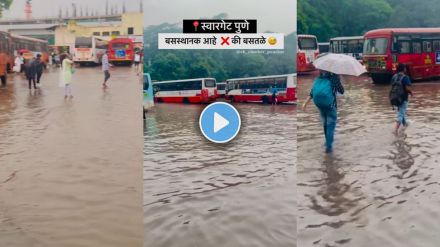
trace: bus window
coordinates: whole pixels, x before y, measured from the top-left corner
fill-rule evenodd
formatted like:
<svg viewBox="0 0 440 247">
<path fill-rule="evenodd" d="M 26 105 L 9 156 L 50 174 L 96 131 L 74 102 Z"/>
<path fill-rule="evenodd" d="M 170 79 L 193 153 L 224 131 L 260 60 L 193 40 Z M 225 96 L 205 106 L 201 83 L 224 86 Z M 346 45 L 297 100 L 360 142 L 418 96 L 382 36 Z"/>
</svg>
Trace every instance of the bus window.
<svg viewBox="0 0 440 247">
<path fill-rule="evenodd" d="M 421 42 L 417 41 L 413 41 L 412 47 L 413 51 L 413 53 L 418 54 L 422 53 L 422 47 Z"/>
<path fill-rule="evenodd" d="M 77 37 L 75 41 L 75 48 L 92 48 L 92 38 L 86 37 Z"/>
<path fill-rule="evenodd" d="M 400 41 L 399 44 L 399 53 L 402 54 L 406 54 L 410 53 L 410 42 L 408 41 Z"/>
<path fill-rule="evenodd" d="M 371 38 L 373 39 L 368 39 L 365 41 L 364 50 L 364 54 L 371 55 L 382 55 L 386 54 L 387 49 L 388 45 L 388 39 L 386 38 Z"/>
<path fill-rule="evenodd" d="M 433 44 L 434 51 L 440 51 L 440 40 L 435 40 L 434 39 Z"/>
<path fill-rule="evenodd" d="M 216 85 L 215 80 L 211 80 L 207 79 L 209 80 L 205 80 L 205 87 L 215 87 Z"/>
<path fill-rule="evenodd" d="M 317 43 L 315 39 L 313 38 L 299 38 L 299 44 L 298 44 L 300 49 L 305 50 L 313 50 L 317 49 Z"/>
<path fill-rule="evenodd" d="M 423 41 L 423 52 L 425 53 L 432 52 L 432 48 L 431 41 Z"/>
</svg>

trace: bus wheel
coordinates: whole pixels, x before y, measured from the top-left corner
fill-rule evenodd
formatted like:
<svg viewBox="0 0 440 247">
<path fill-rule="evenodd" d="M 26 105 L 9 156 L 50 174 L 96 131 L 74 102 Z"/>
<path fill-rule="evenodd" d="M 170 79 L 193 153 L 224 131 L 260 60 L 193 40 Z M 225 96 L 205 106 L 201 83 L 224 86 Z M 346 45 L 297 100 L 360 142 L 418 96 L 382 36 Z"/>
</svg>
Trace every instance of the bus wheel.
<svg viewBox="0 0 440 247">
<path fill-rule="evenodd" d="M 267 96 L 262 96 L 261 100 L 263 104 L 269 104 L 269 101 Z"/>
<path fill-rule="evenodd" d="M 8 62 L 7 67 L 7 73 L 11 73 L 12 72 L 10 64 Z"/>
<path fill-rule="evenodd" d="M 230 96 L 230 102 L 233 103 L 235 102 L 234 96 Z"/>
<path fill-rule="evenodd" d="M 159 103 L 163 103 L 163 102 L 162 98 L 157 98 L 157 102 Z"/>
<path fill-rule="evenodd" d="M 183 100 L 183 103 L 187 104 L 190 103 L 188 98 L 185 97 Z"/>
</svg>

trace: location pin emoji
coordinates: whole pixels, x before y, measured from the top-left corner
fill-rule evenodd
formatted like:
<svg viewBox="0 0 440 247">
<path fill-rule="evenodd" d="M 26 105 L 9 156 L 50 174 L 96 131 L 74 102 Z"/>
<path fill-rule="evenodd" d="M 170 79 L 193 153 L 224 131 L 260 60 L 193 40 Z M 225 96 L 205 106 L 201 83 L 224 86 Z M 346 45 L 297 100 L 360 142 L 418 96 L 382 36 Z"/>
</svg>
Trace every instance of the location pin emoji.
<svg viewBox="0 0 440 247">
<path fill-rule="evenodd" d="M 198 21 L 194 21 L 193 24 L 194 28 L 195 26 L 195 31 L 197 31 L 197 27 L 199 26 L 199 22 Z"/>
</svg>

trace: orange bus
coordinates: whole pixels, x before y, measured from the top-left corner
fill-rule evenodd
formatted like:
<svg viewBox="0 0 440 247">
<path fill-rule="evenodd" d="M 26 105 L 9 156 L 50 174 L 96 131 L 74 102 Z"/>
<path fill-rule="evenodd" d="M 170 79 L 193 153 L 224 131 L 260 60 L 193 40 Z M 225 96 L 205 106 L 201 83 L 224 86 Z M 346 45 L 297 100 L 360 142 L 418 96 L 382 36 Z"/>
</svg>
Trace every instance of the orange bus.
<svg viewBox="0 0 440 247">
<path fill-rule="evenodd" d="M 316 36 L 312 35 L 307 35 L 301 34 L 297 36 L 297 73 L 314 71 L 316 69 L 314 68 L 313 63 L 318 56 L 319 54 L 319 49 L 317 40 Z"/>
<path fill-rule="evenodd" d="M 394 74 L 398 63 L 402 63 L 406 65 L 408 74 L 412 80 L 417 80 L 431 78 L 440 76 L 440 28 L 388 28 L 374 30 L 367 32 L 364 36 L 364 43 L 363 58 L 364 64 L 374 83 L 389 83 L 393 74 Z"/>
<path fill-rule="evenodd" d="M 133 61 L 134 57 L 134 44 L 131 38 L 116 38 L 112 40 L 111 40 L 108 45 L 109 52 L 108 56 L 109 58 L 109 62 L 115 64 L 126 64 L 131 65 Z"/>
<path fill-rule="evenodd" d="M 7 74 L 7 72 L 11 72 L 14 65 L 14 58 L 13 53 L 11 47 L 11 38 L 9 34 L 9 33 L 0 31 L 0 76 L 1 82 L 2 84 L 6 84 Z"/>
<path fill-rule="evenodd" d="M 14 55 L 17 55 L 19 53 L 23 53 L 23 57 L 25 61 L 34 58 L 37 54 L 41 54 L 42 58 L 41 58 L 44 62 L 48 63 L 49 61 L 48 42 L 47 41 L 34 38 L 11 34 L 12 46 L 12 50 Z"/>
</svg>

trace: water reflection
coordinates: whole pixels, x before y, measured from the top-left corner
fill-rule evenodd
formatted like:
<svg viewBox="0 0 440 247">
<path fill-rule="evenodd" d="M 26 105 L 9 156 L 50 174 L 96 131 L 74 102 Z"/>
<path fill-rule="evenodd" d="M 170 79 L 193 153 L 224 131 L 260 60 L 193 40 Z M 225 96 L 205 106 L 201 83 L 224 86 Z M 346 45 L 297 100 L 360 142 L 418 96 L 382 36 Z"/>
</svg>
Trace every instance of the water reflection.
<svg viewBox="0 0 440 247">
<path fill-rule="evenodd" d="M 437 157 L 440 153 L 438 146 L 440 126 L 438 122 L 440 84 L 434 82 L 414 84 L 414 97 L 410 98 L 409 111 L 410 126 L 398 136 L 393 135 L 395 115 L 388 101 L 389 85 L 373 85 L 368 77 L 346 77 L 343 81 L 347 94 L 339 99 L 339 119 L 335 137 L 334 155 L 325 156 L 323 148 L 324 140 L 316 110 L 312 108 L 306 112 L 298 112 L 298 181 L 299 189 L 298 200 L 301 217 L 298 222 L 298 246 L 422 246 L 435 247 L 440 239 L 436 233 L 440 228 L 437 223 L 440 216 L 440 211 L 436 205 L 440 205 L 439 188 L 440 170 Z M 299 77 L 299 96 L 300 100 L 305 98 L 312 83 L 313 75 Z"/>
<path fill-rule="evenodd" d="M 295 106 L 284 105 L 276 106 L 269 106 L 257 104 L 237 104 L 236 106 L 241 115 L 242 123 L 241 133 L 230 143 L 222 145 L 216 145 L 204 139 L 198 127 L 198 118 L 205 105 L 159 104 L 153 110 L 149 110 L 144 126 L 144 206 L 145 246 L 167 247 L 220 246 L 256 246 L 282 246 L 289 247 L 296 246 L 296 202 L 295 193 L 296 127 Z"/>
<path fill-rule="evenodd" d="M 0 89 L 0 246 L 28 247 L 33 246 L 39 247 L 118 246 L 142 246 L 142 194 L 140 166 L 142 157 L 139 152 L 142 146 L 142 129 L 139 110 L 141 105 L 141 97 L 132 97 L 139 94 L 142 85 L 130 68 L 118 68 L 111 72 L 115 75 L 109 93 L 112 97 L 103 96 L 100 84 L 102 74 L 99 68 L 78 68 L 74 76 L 73 87 L 75 98 L 64 100 L 63 89 L 58 86 L 59 70 L 49 71 L 43 75 L 41 89 L 29 91 L 26 79 L 18 75 L 11 75 L 6 87 Z M 117 80 L 118 76 L 122 76 L 125 80 Z"/>
</svg>

